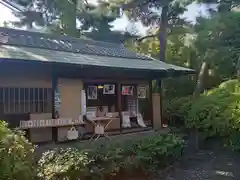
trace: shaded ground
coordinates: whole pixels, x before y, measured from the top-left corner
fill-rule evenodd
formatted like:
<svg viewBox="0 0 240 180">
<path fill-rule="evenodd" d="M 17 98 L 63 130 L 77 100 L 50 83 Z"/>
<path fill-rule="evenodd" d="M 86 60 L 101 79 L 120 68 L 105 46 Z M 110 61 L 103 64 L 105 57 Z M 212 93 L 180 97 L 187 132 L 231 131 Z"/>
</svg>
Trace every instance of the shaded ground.
<svg viewBox="0 0 240 180">
<path fill-rule="evenodd" d="M 202 150 L 190 157 L 186 158 L 172 168 L 166 171 L 164 173 L 160 172 L 151 180 L 240 180 L 240 154 L 231 152 L 226 150 L 219 150 L 215 149 L 214 151 L 206 150 Z"/>
</svg>

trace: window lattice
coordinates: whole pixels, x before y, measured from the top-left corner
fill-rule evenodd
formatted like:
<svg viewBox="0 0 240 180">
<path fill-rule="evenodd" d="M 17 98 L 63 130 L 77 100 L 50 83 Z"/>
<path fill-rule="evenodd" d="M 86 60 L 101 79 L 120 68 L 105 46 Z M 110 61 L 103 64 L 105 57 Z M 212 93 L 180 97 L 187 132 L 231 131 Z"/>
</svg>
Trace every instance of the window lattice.
<svg viewBox="0 0 240 180">
<path fill-rule="evenodd" d="M 13 113 L 50 113 L 52 109 L 52 89 L 50 88 L 10 88 L 6 87 L 4 88 L 0 88 L 0 112 L 2 112 L 6 114 Z"/>
</svg>

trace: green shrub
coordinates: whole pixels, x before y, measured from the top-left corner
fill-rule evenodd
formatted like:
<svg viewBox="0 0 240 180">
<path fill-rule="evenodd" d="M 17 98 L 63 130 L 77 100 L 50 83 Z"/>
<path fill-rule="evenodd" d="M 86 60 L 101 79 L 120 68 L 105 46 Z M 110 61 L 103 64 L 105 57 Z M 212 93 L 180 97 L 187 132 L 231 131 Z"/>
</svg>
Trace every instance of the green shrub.
<svg viewBox="0 0 240 180">
<path fill-rule="evenodd" d="M 165 136 L 157 134 L 140 140 L 131 140 L 120 143 L 108 142 L 92 149 L 92 150 L 69 149 L 63 150 L 57 150 L 45 153 L 39 162 L 39 176 L 45 179 L 55 179 L 53 178 L 62 179 L 67 178 L 70 180 L 81 179 L 104 179 L 104 177 L 113 176 L 123 173 L 127 173 L 135 170 L 140 170 L 146 173 L 153 171 L 160 167 L 163 167 L 170 163 L 171 163 L 181 156 L 183 145 L 183 140 L 172 135 L 167 135 Z"/>
<path fill-rule="evenodd" d="M 7 128 L 6 124 L 2 121 L 0 121 L 0 158 L 1 156 L 0 163 L 0 176 L 1 180 L 25 180 L 25 179 L 29 180 L 34 179 L 36 166 L 35 167 L 35 162 L 33 156 L 34 148 L 24 137 L 22 132 L 15 130 L 11 130 Z"/>
<path fill-rule="evenodd" d="M 47 179 L 57 178 L 60 179 L 64 177 L 68 177 L 71 179 L 75 179 L 73 178 L 79 176 L 81 177 L 87 175 L 89 175 L 85 173 L 90 173 L 87 167 L 91 162 L 90 158 L 89 160 L 88 152 L 84 152 L 73 148 L 69 148 L 67 149 L 62 149 L 54 151 L 49 151 L 43 154 L 43 157 L 39 160 L 40 174 L 39 172 L 40 177 L 43 177 L 41 171 L 44 171 L 44 177 Z"/>
<path fill-rule="evenodd" d="M 239 132 L 240 126 L 240 81 L 235 79 L 221 83 L 217 88 L 215 88 L 207 91 L 202 94 L 197 99 L 193 99 L 192 96 L 186 97 L 176 98 L 172 100 L 165 100 L 163 105 L 164 111 L 164 115 L 169 118 L 171 125 L 171 121 L 179 122 L 185 121 L 185 126 L 190 129 L 197 129 L 201 139 L 203 140 L 209 138 L 223 138 L 227 139 L 227 145 L 231 147 L 234 150 L 240 151 L 240 130 Z"/>
<path fill-rule="evenodd" d="M 240 112 L 240 84 L 238 80 L 231 80 L 221 84 L 220 86 L 205 93 L 198 99 L 193 103 L 189 112 L 186 117 L 186 125 L 190 128 L 194 128 L 198 129 L 201 134 L 203 138 L 212 137 L 228 137 L 234 132 L 239 131 L 240 126 L 239 122 Z"/>
<path fill-rule="evenodd" d="M 130 146 L 130 149 L 127 149 L 128 154 L 133 154 L 132 158 L 135 162 L 135 164 L 134 162 L 135 168 L 140 169 L 144 171 L 149 172 L 157 170 L 159 167 L 163 167 L 171 163 L 176 160 L 181 156 L 183 147 L 183 141 L 175 136 L 171 135 L 156 135 L 158 136 L 154 136 L 146 138 L 141 140 L 136 143 L 134 143 Z"/>
<path fill-rule="evenodd" d="M 163 103 L 163 114 L 165 118 L 168 118 L 170 126 L 171 125 L 184 125 L 184 119 L 188 113 L 188 112 L 191 108 L 193 101 L 193 100 L 192 96 L 188 96 L 186 97 L 182 97 L 169 100 L 165 100 Z"/>
</svg>

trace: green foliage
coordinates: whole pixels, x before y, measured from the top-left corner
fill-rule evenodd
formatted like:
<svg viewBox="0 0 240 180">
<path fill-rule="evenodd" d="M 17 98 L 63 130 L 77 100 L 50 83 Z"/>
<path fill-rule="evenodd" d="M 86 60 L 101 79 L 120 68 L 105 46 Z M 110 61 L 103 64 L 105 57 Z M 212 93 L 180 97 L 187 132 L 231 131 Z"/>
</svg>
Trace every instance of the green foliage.
<svg viewBox="0 0 240 180">
<path fill-rule="evenodd" d="M 237 151 L 240 152 L 240 131 L 238 130 L 239 131 L 232 132 L 228 138 L 227 137 L 227 141 L 226 145 L 230 147 L 230 149 L 231 147 L 233 151 Z"/>
<path fill-rule="evenodd" d="M 68 178 L 69 180 L 82 179 L 102 179 L 106 177 L 118 175 L 124 173 L 128 173 L 134 170 L 139 170 L 146 173 L 154 171 L 159 167 L 163 167 L 179 158 L 181 156 L 183 147 L 183 140 L 173 135 L 161 135 L 157 134 L 152 136 L 144 138 L 140 140 L 130 140 L 122 143 L 112 142 L 100 145 L 92 150 L 69 149 L 52 151 L 45 153 L 39 162 L 40 169 L 39 170 L 39 176 L 45 179 L 55 179 L 53 178 L 61 179 Z"/>
<path fill-rule="evenodd" d="M 190 110 L 186 116 L 186 123 L 187 127 L 192 128 L 196 128 L 202 133 L 203 137 L 212 137 L 217 136 L 224 137 L 228 136 L 234 132 L 239 130 L 240 126 L 239 120 L 240 112 L 240 82 L 237 80 L 231 80 L 223 83 L 218 87 L 205 93 L 193 103 Z"/>
<path fill-rule="evenodd" d="M 186 116 L 186 115 L 191 108 L 193 101 L 193 97 L 191 96 L 187 96 L 178 98 L 170 99 L 165 99 L 163 102 L 163 116 L 168 119 L 168 122 L 170 126 L 184 126 L 185 124 L 184 120 Z"/>
<path fill-rule="evenodd" d="M 188 75 L 190 76 L 185 76 L 173 78 L 164 79 L 162 82 L 163 82 L 163 86 L 162 90 L 164 97 L 164 99 L 171 99 L 183 97 L 191 95 L 193 93 L 196 83 L 196 77 L 192 76 Z"/>
<path fill-rule="evenodd" d="M 163 1 L 153 0 L 149 1 L 139 0 L 110 0 L 109 2 L 118 6 L 122 8 L 129 19 L 137 21 L 140 20 L 144 25 L 149 26 L 159 24 L 159 20 L 161 17 L 161 8 L 164 6 L 169 6 L 169 10 L 168 15 L 169 13 L 169 19 L 171 19 L 171 22 L 177 26 L 179 21 L 182 20 L 179 16 L 181 14 L 186 10 L 186 6 L 192 2 L 192 0 L 180 1 L 169 0 Z"/>
<path fill-rule="evenodd" d="M 34 179 L 35 174 L 36 170 L 35 162 L 33 158 L 34 147 L 25 139 L 22 132 L 15 130 L 11 130 L 7 128 L 6 124 L 2 121 L 0 121 L 0 158 L 1 156 L 0 163 L 0 174 L 1 180 L 20 180 L 27 179 L 29 180 Z"/>
<path fill-rule="evenodd" d="M 127 154 L 133 154 L 132 158 L 135 162 L 135 168 L 140 169 L 144 171 L 151 172 L 157 170 L 157 168 L 166 166 L 167 165 L 171 163 L 180 157 L 182 153 L 183 146 L 183 142 L 182 140 L 171 135 L 156 135 L 158 136 L 149 137 L 145 139 L 141 140 L 136 143 L 133 143 L 130 147 L 130 149 L 128 146 Z"/>
<path fill-rule="evenodd" d="M 168 117 L 170 121 L 174 121 L 177 122 L 185 120 L 185 124 L 187 128 L 192 129 L 197 129 L 199 133 L 201 139 L 214 138 L 227 139 L 226 145 L 230 147 L 236 151 L 240 151 L 240 119 L 239 121 L 240 113 L 240 82 L 238 79 L 234 79 L 222 83 L 218 87 L 205 92 L 198 98 L 193 98 L 192 96 L 177 98 L 170 100 L 164 100 L 164 116 Z"/>
<path fill-rule="evenodd" d="M 180 118 L 184 118 L 188 112 L 191 108 L 192 102 L 192 96 L 188 96 L 186 97 L 177 98 L 170 100 L 165 100 L 164 103 L 163 112 L 166 116 L 170 117 L 169 116 L 175 117 L 173 116 Z"/>
<path fill-rule="evenodd" d="M 19 26 L 21 27 L 26 25 L 30 28 L 32 28 L 34 23 L 38 24 L 38 25 L 47 27 L 50 32 L 54 34 L 62 34 L 71 36 L 75 37 L 79 37 L 83 35 L 93 39 L 100 40 L 109 39 L 110 35 L 114 40 L 114 32 L 112 35 L 111 31 L 112 25 L 109 24 L 114 21 L 119 15 L 119 9 L 112 6 L 106 1 L 98 1 L 98 5 L 90 3 L 86 0 L 87 1 L 77 0 L 37 0 L 25 1 L 25 3 L 21 3 L 21 1 L 17 0 L 13 0 L 11 1 L 21 8 L 20 12 L 14 14 L 21 20 L 13 23 L 15 26 Z M 76 24 L 77 20 L 81 23 L 80 27 Z"/>
<path fill-rule="evenodd" d="M 62 178 L 68 176 L 69 178 L 73 178 L 79 175 L 80 176 L 84 176 L 88 169 L 87 170 L 87 165 L 92 162 L 88 159 L 87 153 L 82 152 L 76 149 L 69 148 L 67 149 L 61 149 L 57 151 L 50 151 L 46 152 L 43 154 L 43 158 L 39 161 L 39 165 L 44 171 L 44 176 L 48 179 L 52 179 L 53 177 Z"/>
<path fill-rule="evenodd" d="M 198 32 L 198 36 L 196 40 L 196 46 L 199 51 L 199 56 L 203 60 L 208 61 L 212 69 L 214 69 L 215 76 L 219 76 L 222 79 L 236 76 L 236 67 L 239 55 L 240 23 L 239 24 L 240 18 L 240 12 L 225 12 L 223 13 L 213 13 L 210 19 L 204 18 L 198 18 L 197 23 L 195 27 L 195 31 Z"/>
</svg>

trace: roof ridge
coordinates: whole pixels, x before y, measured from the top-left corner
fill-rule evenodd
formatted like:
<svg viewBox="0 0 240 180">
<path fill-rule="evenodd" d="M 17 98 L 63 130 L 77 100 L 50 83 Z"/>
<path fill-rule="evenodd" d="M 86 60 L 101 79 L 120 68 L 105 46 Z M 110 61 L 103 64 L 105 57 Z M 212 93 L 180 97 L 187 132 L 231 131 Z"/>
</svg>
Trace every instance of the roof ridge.
<svg viewBox="0 0 240 180">
<path fill-rule="evenodd" d="M 4 34 L 2 35 L 7 37 L 6 43 L 3 36 L 2 40 L 0 40 L 0 44 L 9 44 L 15 46 L 24 46 L 37 48 L 57 50 L 64 51 L 79 53 L 83 53 L 108 56 L 125 58 L 151 60 L 149 56 L 141 54 L 142 53 L 135 52 L 127 48 L 121 43 L 116 43 L 101 41 L 97 41 L 66 36 L 58 35 L 47 33 L 36 32 L 21 30 L 10 28 L 0 27 L 0 34 Z"/>
<path fill-rule="evenodd" d="M 22 45 L 20 46 L 24 48 L 39 49 L 53 51 L 55 51 L 74 54 L 89 55 L 96 56 L 96 54 L 87 52 L 74 52 L 65 50 L 53 49 L 46 48 L 42 47 L 41 48 L 37 47 L 33 47 L 25 45 Z M 153 57 L 144 56 L 147 58 L 150 58 L 148 59 L 139 58 L 129 57 L 123 57 L 117 56 L 107 55 L 103 55 L 99 54 L 98 56 L 107 57 L 119 58 L 124 59 L 131 59 L 143 61 L 153 61 L 155 60 L 151 58 Z M 0 48 L 1 46 L 6 47 L 15 47 L 19 48 L 19 46 L 14 44 L 5 44 L 0 42 Z"/>
<path fill-rule="evenodd" d="M 44 36 L 49 38 L 53 38 L 54 40 L 54 38 L 65 41 L 74 41 L 72 42 L 76 41 L 74 40 L 79 41 L 92 42 L 103 43 L 107 45 L 117 45 L 123 48 L 122 43 L 118 43 L 102 41 L 93 40 L 87 39 L 82 39 L 80 36 L 79 38 L 66 35 L 56 35 L 49 33 L 40 32 L 28 31 L 30 30 L 17 29 L 4 27 L 0 27 L 0 32 L 1 32 L 5 31 L 6 33 L 13 32 L 20 32 L 24 34 L 22 35 L 31 35 Z"/>
</svg>

